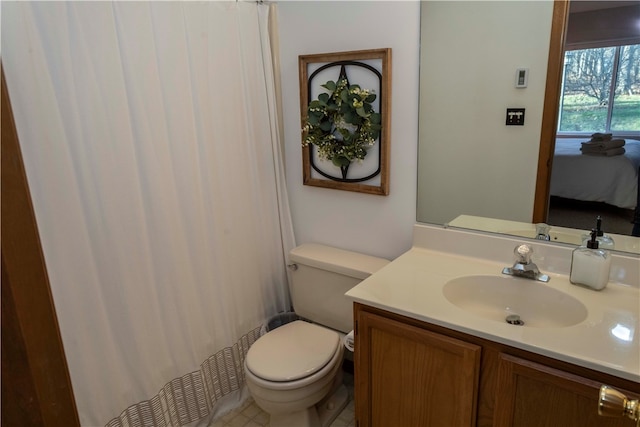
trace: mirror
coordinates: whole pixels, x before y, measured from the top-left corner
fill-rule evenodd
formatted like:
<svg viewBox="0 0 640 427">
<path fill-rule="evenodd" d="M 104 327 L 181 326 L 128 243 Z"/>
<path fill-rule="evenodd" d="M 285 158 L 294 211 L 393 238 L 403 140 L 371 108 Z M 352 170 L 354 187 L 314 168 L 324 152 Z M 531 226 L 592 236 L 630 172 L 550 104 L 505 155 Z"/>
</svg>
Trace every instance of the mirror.
<svg viewBox="0 0 640 427">
<path fill-rule="evenodd" d="M 568 9 L 568 2 L 514 2 L 468 1 L 459 2 L 421 2 L 421 43 L 417 221 L 463 227 L 527 237 L 536 229 L 532 223 L 546 220 L 549 196 L 550 160 L 553 151 L 560 86 L 564 30 Z M 554 226 L 558 243 L 571 234 L 566 243 L 573 244 L 586 230 Z M 506 108 L 525 108 L 524 126 L 506 126 Z M 640 238 L 621 236 L 626 243 L 616 250 L 640 253 Z M 528 69 L 527 88 L 516 88 L 516 71 L 523 68 Z"/>
</svg>

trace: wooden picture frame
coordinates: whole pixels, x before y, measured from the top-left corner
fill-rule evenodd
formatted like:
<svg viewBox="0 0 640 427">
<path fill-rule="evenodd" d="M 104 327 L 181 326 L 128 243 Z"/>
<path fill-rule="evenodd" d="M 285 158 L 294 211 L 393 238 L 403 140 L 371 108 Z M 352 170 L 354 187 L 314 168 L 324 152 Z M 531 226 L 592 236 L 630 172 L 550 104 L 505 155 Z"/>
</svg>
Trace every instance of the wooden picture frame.
<svg viewBox="0 0 640 427">
<path fill-rule="evenodd" d="M 376 96 L 374 111 L 380 113 L 380 133 L 374 145 L 368 148 L 364 160 L 352 161 L 340 175 L 340 169 L 330 161 L 318 158 L 317 146 L 310 144 L 302 144 L 303 184 L 313 186 L 380 195 L 389 195 L 390 120 L 391 106 L 391 48 L 304 55 L 299 56 L 300 103 L 302 138 L 303 143 L 307 133 L 304 129 L 307 121 L 308 108 L 311 101 L 316 99 L 320 93 L 328 91 L 320 86 L 331 80 L 336 82 L 341 78 L 346 77 L 350 85 L 357 84 L 363 89 L 370 89 Z"/>
</svg>

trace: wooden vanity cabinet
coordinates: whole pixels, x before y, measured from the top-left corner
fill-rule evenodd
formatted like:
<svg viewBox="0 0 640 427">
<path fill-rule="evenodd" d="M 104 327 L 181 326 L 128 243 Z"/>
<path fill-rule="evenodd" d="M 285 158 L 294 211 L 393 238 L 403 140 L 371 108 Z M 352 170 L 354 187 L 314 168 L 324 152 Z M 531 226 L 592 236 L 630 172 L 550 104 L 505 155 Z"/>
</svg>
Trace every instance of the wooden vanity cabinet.
<svg viewBox="0 0 640 427">
<path fill-rule="evenodd" d="M 357 317 L 358 321 L 355 384 L 356 392 L 356 406 L 358 426 L 469 426 L 474 425 L 481 352 L 480 346 L 471 344 L 365 311 L 359 311 Z"/>
<path fill-rule="evenodd" d="M 631 419 L 601 417 L 596 413 L 600 385 L 606 384 L 617 388 L 635 400 L 640 394 L 640 384 L 455 331 L 364 305 L 354 303 L 355 334 L 355 414 L 357 427 L 439 426 L 554 427 L 591 427 L 610 426 L 631 427 L 636 425 Z"/>
<path fill-rule="evenodd" d="M 493 425 L 497 427 L 520 426 L 524 427 L 553 426 L 572 426 L 589 427 L 612 426 L 634 426 L 634 422 L 627 418 L 600 417 L 597 412 L 599 391 L 602 383 L 570 373 L 506 354 L 501 354 L 498 372 L 497 388 Z"/>
</svg>

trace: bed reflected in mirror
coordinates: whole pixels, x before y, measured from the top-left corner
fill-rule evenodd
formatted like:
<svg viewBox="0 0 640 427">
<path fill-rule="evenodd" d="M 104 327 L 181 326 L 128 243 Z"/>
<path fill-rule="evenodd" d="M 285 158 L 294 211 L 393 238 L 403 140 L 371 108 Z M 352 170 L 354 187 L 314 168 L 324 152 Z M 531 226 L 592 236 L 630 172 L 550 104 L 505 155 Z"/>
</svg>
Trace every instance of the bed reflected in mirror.
<svg viewBox="0 0 640 427">
<path fill-rule="evenodd" d="M 589 229 L 598 215 L 602 216 L 605 229 L 609 232 L 633 236 L 634 222 L 640 214 L 638 208 L 640 153 L 640 74 L 637 65 L 640 60 L 640 31 L 633 24 L 640 16 L 637 2 L 601 1 L 571 1 L 563 54 L 564 59 L 557 128 L 551 171 L 547 222 L 554 225 Z"/>
<path fill-rule="evenodd" d="M 587 229 L 593 226 L 595 217 L 599 215 L 604 218 L 606 230 L 613 233 L 633 235 L 634 215 L 638 215 L 637 204 L 639 191 L 640 161 L 640 141 L 617 138 L 613 140 L 624 141 L 624 146 L 617 147 L 618 154 L 596 153 L 581 151 L 585 138 L 558 138 L 556 141 L 550 187 L 550 197 L 548 223 L 561 226 L 570 226 Z"/>
</svg>

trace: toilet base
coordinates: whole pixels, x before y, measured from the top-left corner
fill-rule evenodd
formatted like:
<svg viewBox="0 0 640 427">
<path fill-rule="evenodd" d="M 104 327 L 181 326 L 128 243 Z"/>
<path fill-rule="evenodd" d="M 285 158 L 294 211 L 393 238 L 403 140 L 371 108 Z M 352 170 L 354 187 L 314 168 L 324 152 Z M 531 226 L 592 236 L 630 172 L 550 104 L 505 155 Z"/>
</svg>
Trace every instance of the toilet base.
<svg viewBox="0 0 640 427">
<path fill-rule="evenodd" d="M 348 402 L 348 391 L 342 383 L 334 392 L 315 405 L 305 410 L 291 413 L 279 414 L 271 414 L 270 419 L 270 427 L 328 427 L 337 417 L 346 406 Z"/>
<path fill-rule="evenodd" d="M 335 392 L 330 395 L 325 399 L 317 404 L 316 407 L 318 414 L 321 427 L 328 427 L 342 411 L 347 405 L 349 398 L 347 389 L 345 385 L 341 384 L 336 390 Z"/>
</svg>

